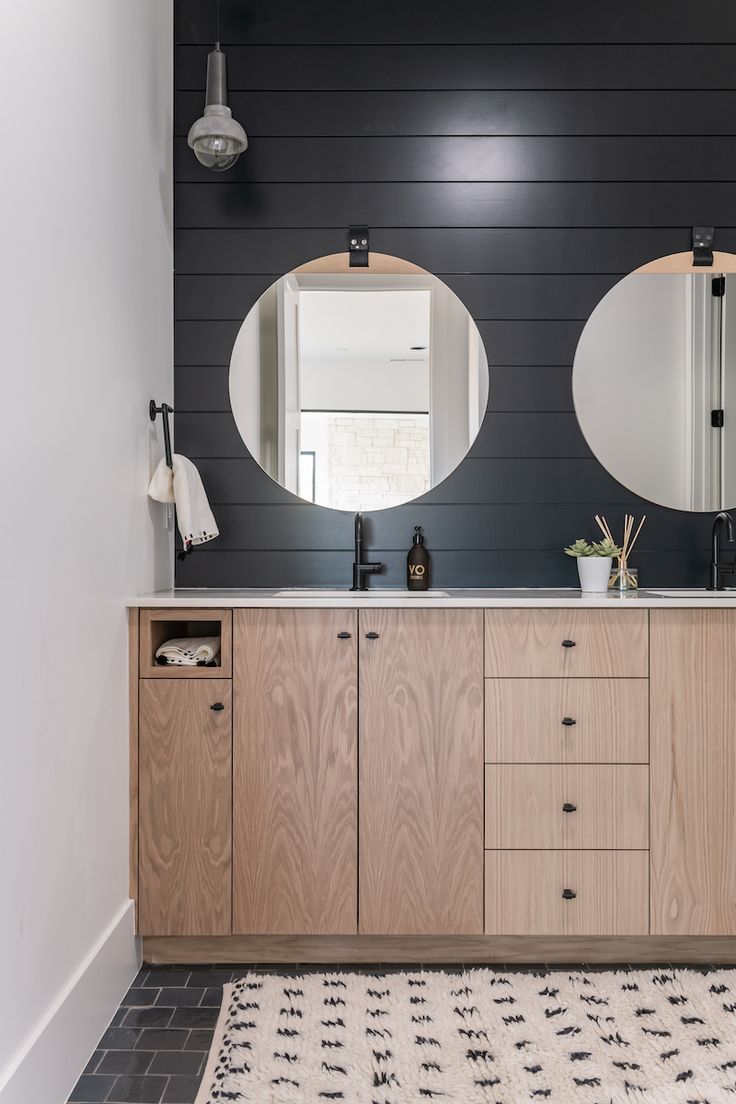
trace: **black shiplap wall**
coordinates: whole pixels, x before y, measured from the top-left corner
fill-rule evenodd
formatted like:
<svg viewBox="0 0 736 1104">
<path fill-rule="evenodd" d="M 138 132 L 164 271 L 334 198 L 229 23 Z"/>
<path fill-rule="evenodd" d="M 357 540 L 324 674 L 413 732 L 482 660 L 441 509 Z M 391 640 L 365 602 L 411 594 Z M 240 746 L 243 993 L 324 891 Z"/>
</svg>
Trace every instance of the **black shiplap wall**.
<svg viewBox="0 0 736 1104">
<path fill-rule="evenodd" d="M 260 293 L 283 272 L 313 257 L 343 250 L 348 223 L 369 223 L 372 249 L 408 258 L 439 275 L 462 297 L 478 323 L 492 365 L 489 410 L 472 453 L 450 478 L 417 503 L 369 515 L 370 552 L 389 566 L 376 585 L 403 586 L 406 553 L 414 524 L 425 526 L 437 586 L 575 585 L 575 566 L 559 549 L 577 535 L 594 535 L 593 513 L 602 510 L 617 523 L 626 509 L 649 513 L 636 558 L 645 584 L 700 585 L 705 579 L 711 516 L 677 513 L 637 500 L 611 478 L 588 451 L 573 413 L 570 380 L 575 344 L 592 307 L 622 275 L 653 257 L 688 248 L 693 224 L 716 225 L 718 248 L 736 251 L 736 4 L 721 0 L 621 0 L 607 5 L 578 0 L 528 0 L 523 4 L 477 0 L 222 0 L 221 37 L 228 58 L 231 105 L 252 143 L 233 170 L 220 176 L 202 170 L 186 146 L 185 132 L 201 112 L 206 56 L 214 36 L 214 0 L 175 0 L 176 447 L 199 464 L 221 531 L 221 538 L 176 565 L 178 586 L 347 585 L 352 557 L 351 516 L 303 504 L 270 481 L 249 456 L 231 419 L 227 367 L 237 328 Z"/>
</svg>

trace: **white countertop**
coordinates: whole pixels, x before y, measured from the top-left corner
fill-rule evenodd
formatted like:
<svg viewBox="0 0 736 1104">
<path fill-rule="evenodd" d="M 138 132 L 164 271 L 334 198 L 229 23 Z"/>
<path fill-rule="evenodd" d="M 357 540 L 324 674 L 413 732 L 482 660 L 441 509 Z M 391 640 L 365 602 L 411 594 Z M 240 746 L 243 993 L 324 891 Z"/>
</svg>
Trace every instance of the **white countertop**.
<svg viewBox="0 0 736 1104">
<path fill-rule="evenodd" d="M 500 607 L 641 609 L 646 608 L 704 608 L 736 607 L 736 590 L 716 592 L 662 588 L 669 596 L 648 589 L 626 596 L 584 594 L 574 589 L 446 589 L 440 596 L 419 592 L 412 594 L 383 588 L 365 592 L 338 592 L 333 588 L 325 588 L 325 594 L 315 594 L 316 588 L 301 588 L 310 592 L 310 597 L 300 596 L 300 588 L 240 589 L 172 589 L 131 597 L 126 600 L 127 607 L 156 608 L 289 608 L 358 608 L 374 606 L 385 608 L 489 608 Z"/>
</svg>

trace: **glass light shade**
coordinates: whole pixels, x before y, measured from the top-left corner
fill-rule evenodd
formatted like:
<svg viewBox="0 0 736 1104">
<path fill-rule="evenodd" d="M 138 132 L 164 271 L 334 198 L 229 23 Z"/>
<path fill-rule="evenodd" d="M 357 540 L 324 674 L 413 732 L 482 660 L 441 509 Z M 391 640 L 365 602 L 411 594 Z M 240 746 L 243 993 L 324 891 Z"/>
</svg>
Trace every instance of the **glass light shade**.
<svg viewBox="0 0 736 1104">
<path fill-rule="evenodd" d="M 218 42 L 208 56 L 205 108 L 203 116 L 196 121 L 189 130 L 188 144 L 201 164 L 214 171 L 222 171 L 231 167 L 248 145 L 247 136 L 242 126 L 232 118 L 232 113 L 227 104 L 226 60 Z"/>
<path fill-rule="evenodd" d="M 188 144 L 201 164 L 215 171 L 222 171 L 232 166 L 248 145 L 247 137 L 243 128 L 233 118 L 229 108 L 221 104 L 212 104 L 205 108 L 204 115 L 193 124 L 188 135 Z"/>
</svg>

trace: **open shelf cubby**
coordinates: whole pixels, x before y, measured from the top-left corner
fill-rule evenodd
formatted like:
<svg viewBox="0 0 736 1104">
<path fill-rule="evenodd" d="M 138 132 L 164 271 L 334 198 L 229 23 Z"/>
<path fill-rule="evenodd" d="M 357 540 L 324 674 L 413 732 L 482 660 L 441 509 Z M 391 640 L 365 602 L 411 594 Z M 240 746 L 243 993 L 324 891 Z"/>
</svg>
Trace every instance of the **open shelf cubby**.
<svg viewBox="0 0 736 1104">
<path fill-rule="evenodd" d="M 139 674 L 141 678 L 230 678 L 232 673 L 231 651 L 232 631 L 232 614 L 231 610 L 209 609 L 140 609 L 140 637 Z M 160 665 L 156 663 L 156 652 L 161 644 L 170 639 L 202 636 L 216 636 L 220 638 L 220 652 L 215 666 L 196 666 Z"/>
</svg>

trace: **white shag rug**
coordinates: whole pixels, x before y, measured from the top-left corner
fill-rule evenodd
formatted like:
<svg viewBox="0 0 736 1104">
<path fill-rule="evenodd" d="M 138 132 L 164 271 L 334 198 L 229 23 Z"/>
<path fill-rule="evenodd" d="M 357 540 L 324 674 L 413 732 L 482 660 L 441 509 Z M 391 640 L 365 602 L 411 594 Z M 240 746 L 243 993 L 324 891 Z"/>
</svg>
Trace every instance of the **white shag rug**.
<svg viewBox="0 0 736 1104">
<path fill-rule="evenodd" d="M 223 1003 L 197 1104 L 327 1104 L 422 1104 L 434 1100 L 449 1104 L 524 1104 L 541 1100 L 564 1104 L 736 1104 L 736 971 L 652 968 L 614 971 L 555 970 L 550 972 L 506 972 L 480 968 L 461 973 L 438 971 L 374 974 L 327 972 L 286 977 L 254 972 L 224 989 Z"/>
</svg>

